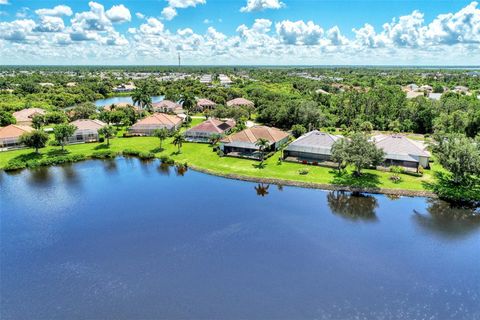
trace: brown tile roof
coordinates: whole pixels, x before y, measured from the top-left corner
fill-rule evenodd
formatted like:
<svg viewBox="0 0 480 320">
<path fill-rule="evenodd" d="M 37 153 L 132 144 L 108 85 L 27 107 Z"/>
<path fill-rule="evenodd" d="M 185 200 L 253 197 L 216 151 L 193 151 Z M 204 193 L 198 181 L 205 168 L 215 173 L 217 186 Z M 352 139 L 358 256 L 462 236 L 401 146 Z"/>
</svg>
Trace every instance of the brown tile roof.
<svg viewBox="0 0 480 320">
<path fill-rule="evenodd" d="M 221 133 L 235 126 L 235 121 L 231 119 L 224 121 L 217 119 L 209 119 L 189 129 L 187 132 L 200 131 L 204 132 Z"/>
<path fill-rule="evenodd" d="M 227 106 L 254 106 L 254 103 L 251 101 L 244 98 L 236 98 L 227 102 Z"/>
<path fill-rule="evenodd" d="M 110 111 L 112 110 L 112 106 L 116 106 L 114 107 L 118 109 L 129 107 L 133 107 L 135 111 L 141 111 L 141 110 L 138 106 L 132 105 L 134 104 L 123 102 L 119 102 L 121 103 L 117 103 L 102 107 L 104 108 L 102 109 L 106 111 Z"/>
<path fill-rule="evenodd" d="M 202 107 L 209 107 L 214 106 L 217 104 L 209 99 L 201 98 L 197 100 L 197 106 Z"/>
<path fill-rule="evenodd" d="M 34 129 L 32 127 L 28 126 L 12 124 L 5 127 L 1 127 L 0 130 L 0 139 L 21 137 L 20 136 L 25 133 L 32 132 Z"/>
<path fill-rule="evenodd" d="M 43 115 L 47 112 L 43 109 L 39 108 L 27 108 L 29 109 L 24 109 L 13 113 L 13 115 L 17 121 L 18 122 L 27 121 L 31 121 L 32 117 L 38 114 Z"/>
<path fill-rule="evenodd" d="M 276 143 L 289 136 L 288 133 L 276 128 L 264 126 L 253 126 L 255 127 L 248 128 L 232 135 L 221 140 L 225 143 L 238 142 L 255 143 L 261 138 L 267 139 L 271 143 Z"/>
<path fill-rule="evenodd" d="M 132 127 L 134 127 L 137 125 L 177 125 L 182 122 L 182 118 L 176 115 L 172 115 L 163 113 L 155 113 L 151 115 L 140 120 L 135 123 Z"/>
<path fill-rule="evenodd" d="M 176 109 L 181 108 L 181 104 L 180 106 L 179 104 L 169 100 L 162 100 L 164 101 L 157 102 L 152 104 L 152 107 L 155 109 L 159 108 L 164 109 L 170 110 L 172 111 Z"/>
<path fill-rule="evenodd" d="M 76 126 L 78 131 L 79 130 L 91 130 L 96 131 L 101 128 L 107 125 L 107 124 L 97 119 L 91 120 L 93 119 L 79 119 L 69 123 Z"/>
</svg>

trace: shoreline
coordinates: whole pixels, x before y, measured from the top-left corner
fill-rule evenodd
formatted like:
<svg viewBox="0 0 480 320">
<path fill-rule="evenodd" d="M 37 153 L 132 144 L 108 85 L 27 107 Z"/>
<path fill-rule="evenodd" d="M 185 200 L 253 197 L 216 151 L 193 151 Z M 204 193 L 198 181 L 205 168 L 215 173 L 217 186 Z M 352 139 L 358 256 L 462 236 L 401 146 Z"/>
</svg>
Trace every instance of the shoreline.
<svg viewBox="0 0 480 320">
<path fill-rule="evenodd" d="M 401 189 L 373 188 L 364 188 L 348 186 L 344 186 L 331 184 L 326 184 L 279 179 L 277 178 L 260 178 L 236 174 L 232 174 L 222 173 L 188 164 L 188 168 L 198 172 L 211 175 L 225 178 L 235 180 L 279 185 L 313 189 L 317 189 L 329 191 L 340 191 L 355 192 L 376 194 L 393 195 L 400 196 L 415 197 L 438 198 L 438 197 L 435 193 L 428 191 L 421 191 Z"/>
</svg>

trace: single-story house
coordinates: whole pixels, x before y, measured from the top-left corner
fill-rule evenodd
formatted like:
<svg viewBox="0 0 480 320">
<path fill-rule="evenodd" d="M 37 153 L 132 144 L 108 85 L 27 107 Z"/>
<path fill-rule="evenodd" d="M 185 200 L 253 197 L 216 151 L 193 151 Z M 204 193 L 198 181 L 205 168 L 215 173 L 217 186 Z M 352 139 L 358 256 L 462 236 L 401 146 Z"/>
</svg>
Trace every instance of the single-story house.
<svg viewBox="0 0 480 320">
<path fill-rule="evenodd" d="M 179 114 L 184 112 L 181 105 L 175 102 L 169 100 L 165 100 L 151 104 L 154 112 L 168 113 L 175 114 Z"/>
<path fill-rule="evenodd" d="M 406 94 L 406 98 L 408 99 L 412 99 L 416 98 L 420 96 L 425 96 L 424 92 L 411 91 L 407 91 Z"/>
<path fill-rule="evenodd" d="M 177 115 L 173 115 L 162 113 L 155 113 L 138 121 L 133 125 L 129 129 L 129 133 L 134 135 L 151 136 L 155 130 L 165 128 L 171 131 L 177 130 L 181 126 L 183 119 Z"/>
<path fill-rule="evenodd" d="M 372 137 L 378 149 L 382 149 L 385 153 L 384 165 L 387 166 L 393 165 L 400 166 L 405 168 L 418 170 L 419 166 L 425 168 L 429 168 L 429 159 L 431 155 L 423 142 L 412 140 L 403 135 L 395 134 L 390 135 L 379 135 Z"/>
<path fill-rule="evenodd" d="M 410 91 L 417 91 L 419 89 L 418 85 L 417 85 L 413 83 L 409 84 L 405 86 L 405 90 Z"/>
<path fill-rule="evenodd" d="M 29 109 L 24 109 L 13 113 L 13 116 L 16 120 L 16 124 L 21 125 L 27 126 L 31 126 L 33 117 L 37 115 L 45 115 L 46 113 L 47 112 L 43 109 L 39 108 L 27 108 Z"/>
<path fill-rule="evenodd" d="M 23 146 L 19 141 L 21 136 L 26 133 L 32 132 L 34 129 L 29 126 L 14 124 L 13 124 L 0 128 L 0 150 L 5 150 L 19 148 Z"/>
<path fill-rule="evenodd" d="M 431 92 L 433 93 L 429 93 L 428 98 L 432 100 L 437 100 L 437 101 L 441 99 L 442 95 L 442 93 L 435 93 Z"/>
<path fill-rule="evenodd" d="M 232 119 L 222 120 L 211 118 L 191 128 L 185 132 L 185 137 L 187 141 L 196 142 L 209 142 L 210 138 L 215 134 L 228 134 L 231 130 L 236 124 L 235 120 Z"/>
<path fill-rule="evenodd" d="M 244 98 L 237 98 L 227 101 L 227 106 L 232 107 L 230 106 L 236 107 L 240 107 L 244 106 L 249 107 L 254 107 L 254 103 L 251 101 Z"/>
<path fill-rule="evenodd" d="M 75 126 L 76 130 L 73 135 L 69 139 L 69 143 L 78 143 L 95 142 L 99 140 L 99 136 L 98 131 L 101 128 L 106 126 L 107 124 L 97 119 L 91 120 L 93 119 L 79 119 L 69 123 Z"/>
<path fill-rule="evenodd" d="M 116 109 L 120 109 L 124 108 L 131 107 L 137 112 L 141 112 L 142 110 L 141 108 L 130 103 L 122 102 L 120 103 L 118 103 L 105 106 L 103 108 L 104 111 L 111 111 Z"/>
<path fill-rule="evenodd" d="M 197 110 L 198 110 L 202 111 L 207 109 L 211 109 L 215 108 L 217 104 L 209 99 L 201 98 L 197 100 L 196 106 Z"/>
<path fill-rule="evenodd" d="M 258 159 L 260 158 L 259 147 L 255 144 L 261 137 L 269 141 L 269 146 L 265 151 L 273 151 L 277 150 L 286 143 L 289 141 L 289 134 L 279 129 L 265 126 L 254 126 L 226 137 L 220 141 L 220 148 L 224 153 L 226 155 Z"/>
<path fill-rule="evenodd" d="M 331 157 L 331 148 L 336 141 L 344 137 L 314 130 L 307 133 L 301 136 L 291 143 L 285 148 L 283 153 L 284 159 L 288 161 L 311 162 L 329 161 Z"/>
<path fill-rule="evenodd" d="M 428 92 L 432 92 L 433 90 L 432 86 L 428 85 L 423 85 L 421 86 L 420 86 L 419 90 L 421 91 Z"/>
<path fill-rule="evenodd" d="M 123 84 L 119 85 L 112 90 L 115 92 L 131 92 L 136 89 L 136 87 L 133 83 L 129 83 L 127 84 Z"/>
</svg>

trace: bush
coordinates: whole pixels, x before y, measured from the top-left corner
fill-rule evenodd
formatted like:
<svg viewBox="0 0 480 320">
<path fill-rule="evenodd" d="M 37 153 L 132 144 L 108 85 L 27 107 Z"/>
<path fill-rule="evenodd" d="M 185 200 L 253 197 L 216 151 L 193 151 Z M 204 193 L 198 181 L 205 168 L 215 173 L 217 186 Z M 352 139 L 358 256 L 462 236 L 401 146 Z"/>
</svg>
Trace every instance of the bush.
<svg viewBox="0 0 480 320">
<path fill-rule="evenodd" d="M 389 178 L 392 182 L 396 183 L 400 183 L 402 180 L 402 178 L 397 174 L 392 174 Z"/>
<path fill-rule="evenodd" d="M 423 175 L 424 174 L 424 170 L 423 166 L 420 165 L 418 168 L 418 174 Z"/>
<path fill-rule="evenodd" d="M 404 169 L 402 167 L 398 166 L 391 166 L 390 168 L 390 172 L 394 173 L 398 175 L 399 174 L 404 173 Z"/>
<path fill-rule="evenodd" d="M 101 151 L 97 151 L 92 154 L 92 158 L 95 159 L 108 159 L 115 158 L 117 155 L 117 153 L 113 151 L 109 150 L 103 150 Z"/>
<path fill-rule="evenodd" d="M 122 151 L 122 155 L 127 156 L 139 156 L 140 152 L 140 151 L 135 150 L 131 149 L 125 149 Z"/>
<path fill-rule="evenodd" d="M 218 150 L 217 153 L 218 156 L 223 157 L 224 156 L 224 152 L 222 150 Z"/>
<path fill-rule="evenodd" d="M 164 155 L 160 157 L 161 162 L 167 164 L 172 165 L 174 164 L 174 160 L 169 157 L 165 155 Z"/>
<path fill-rule="evenodd" d="M 150 160 L 155 158 L 155 157 L 154 153 L 150 152 L 140 152 L 138 155 L 139 158 L 143 160 Z"/>
<path fill-rule="evenodd" d="M 300 175 L 307 175 L 309 172 L 309 170 L 307 169 L 299 169 L 298 172 Z"/>
<path fill-rule="evenodd" d="M 3 170 L 6 171 L 13 171 L 20 170 L 26 168 L 26 162 L 22 161 L 18 159 L 12 159 L 4 166 Z"/>
<path fill-rule="evenodd" d="M 99 142 L 102 143 L 106 140 L 105 139 L 104 137 L 99 137 Z"/>
</svg>

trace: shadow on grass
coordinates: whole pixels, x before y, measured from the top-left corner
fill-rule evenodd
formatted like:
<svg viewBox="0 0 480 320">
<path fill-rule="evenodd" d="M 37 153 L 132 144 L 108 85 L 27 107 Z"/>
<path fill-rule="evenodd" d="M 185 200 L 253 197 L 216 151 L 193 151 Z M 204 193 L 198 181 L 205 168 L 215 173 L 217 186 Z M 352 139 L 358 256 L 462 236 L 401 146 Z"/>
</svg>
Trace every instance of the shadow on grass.
<svg viewBox="0 0 480 320">
<path fill-rule="evenodd" d="M 349 186 L 361 188 L 379 188 L 380 184 L 378 175 L 371 173 L 363 173 L 359 176 L 346 172 L 339 173 L 338 171 L 329 171 L 335 176 L 330 182 L 331 184 L 343 186 Z"/>
<path fill-rule="evenodd" d="M 181 151 L 175 151 L 171 153 L 171 157 L 172 156 L 180 155 L 181 153 Z"/>
<path fill-rule="evenodd" d="M 151 149 L 150 152 L 155 153 L 159 153 L 164 151 L 166 149 L 159 147 L 153 149 Z"/>
<path fill-rule="evenodd" d="M 95 145 L 94 150 L 100 150 L 109 149 L 109 146 L 106 144 L 101 144 L 96 146 Z"/>
<path fill-rule="evenodd" d="M 253 167 L 257 169 L 264 169 L 266 167 L 266 163 L 253 163 L 252 166 Z"/>
<path fill-rule="evenodd" d="M 71 153 L 68 150 L 54 149 L 49 151 L 45 154 L 50 157 L 65 155 Z"/>
<path fill-rule="evenodd" d="M 34 152 L 33 152 L 26 154 L 22 154 L 15 157 L 10 160 L 9 162 L 12 161 L 16 161 L 16 160 L 24 162 L 31 160 L 37 160 L 42 158 L 43 156 L 43 154 L 42 153 L 38 154 Z"/>
</svg>

